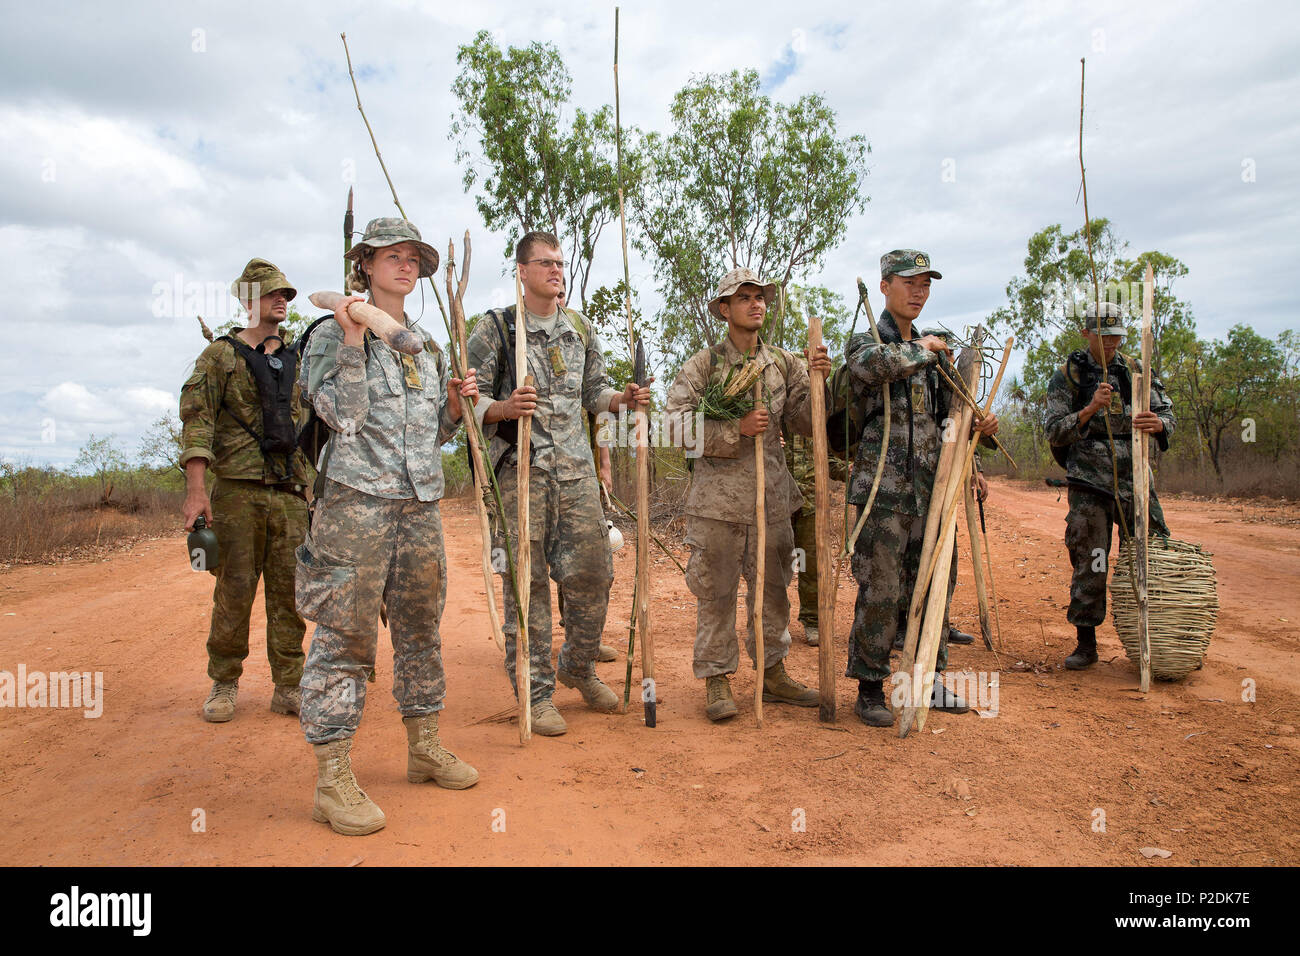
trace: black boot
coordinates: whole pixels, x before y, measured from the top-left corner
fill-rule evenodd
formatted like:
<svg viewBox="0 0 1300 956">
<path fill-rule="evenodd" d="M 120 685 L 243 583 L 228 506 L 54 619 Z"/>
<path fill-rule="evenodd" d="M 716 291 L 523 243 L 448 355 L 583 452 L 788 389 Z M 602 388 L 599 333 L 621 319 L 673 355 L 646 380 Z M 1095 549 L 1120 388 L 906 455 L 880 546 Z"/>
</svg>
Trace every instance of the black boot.
<svg viewBox="0 0 1300 956">
<path fill-rule="evenodd" d="M 963 698 L 948 690 L 944 684 L 940 673 L 935 672 L 930 709 L 958 714 L 969 712 L 969 707 Z"/>
<path fill-rule="evenodd" d="M 889 727 L 893 725 L 894 716 L 885 701 L 882 681 L 859 680 L 859 692 L 854 711 L 865 725 L 875 727 Z"/>
<path fill-rule="evenodd" d="M 974 643 L 975 639 L 973 635 L 959 630 L 955 627 L 950 625 L 947 638 L 949 645 L 969 645 Z"/>
<path fill-rule="evenodd" d="M 1065 669 L 1078 670 L 1084 669 L 1097 662 L 1098 658 L 1096 643 L 1095 628 L 1090 626 L 1076 626 L 1077 636 L 1077 646 L 1073 653 L 1064 660 Z"/>
</svg>

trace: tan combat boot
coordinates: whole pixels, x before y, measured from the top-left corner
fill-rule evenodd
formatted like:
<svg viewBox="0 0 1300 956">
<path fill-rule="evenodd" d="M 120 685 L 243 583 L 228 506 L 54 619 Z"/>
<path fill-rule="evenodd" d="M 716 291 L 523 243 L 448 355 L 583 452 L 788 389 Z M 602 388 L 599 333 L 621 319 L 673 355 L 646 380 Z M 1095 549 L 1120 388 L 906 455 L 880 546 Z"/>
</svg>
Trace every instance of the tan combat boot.
<svg viewBox="0 0 1300 956">
<path fill-rule="evenodd" d="M 360 788 L 353 774 L 350 762 L 351 738 L 345 738 L 312 746 L 318 763 L 318 780 L 316 786 L 312 816 L 316 822 L 327 822 L 336 832 L 346 835 L 365 835 L 383 828 L 386 822 L 383 812 Z"/>
<path fill-rule="evenodd" d="M 819 693 L 815 690 L 802 685 L 789 676 L 784 667 L 784 661 L 780 661 L 765 670 L 763 680 L 763 701 L 768 702 L 787 703 L 805 707 L 816 707 L 819 703 Z"/>
<path fill-rule="evenodd" d="M 270 704 L 270 711 L 278 714 L 295 715 L 300 714 L 301 706 L 301 688 L 297 685 L 276 685 Z"/>
<path fill-rule="evenodd" d="M 618 660 L 619 655 L 616 649 L 603 643 L 599 645 L 596 657 L 597 662 L 612 662 Z"/>
<path fill-rule="evenodd" d="M 567 725 L 551 699 L 547 698 L 533 705 L 531 712 L 531 727 L 533 732 L 545 736 L 561 736 L 567 731 Z"/>
<path fill-rule="evenodd" d="M 593 709 L 601 712 L 610 713 L 618 710 L 619 702 L 617 695 L 594 674 L 584 677 L 557 670 L 557 680 L 566 686 L 578 689 L 587 705 Z"/>
<path fill-rule="evenodd" d="M 718 675 L 706 677 L 706 714 L 710 720 L 717 722 L 738 715 L 738 709 L 733 697 L 727 675 Z"/>
<path fill-rule="evenodd" d="M 214 681 L 210 692 L 203 706 L 203 718 L 209 722 L 225 722 L 232 719 L 235 712 L 238 684 L 238 680 L 232 681 Z"/>
<path fill-rule="evenodd" d="M 477 783 L 479 776 L 477 770 L 442 747 L 438 730 L 438 713 L 403 718 L 408 738 L 408 781 L 414 783 L 425 782 L 431 778 L 441 787 L 457 790 L 466 789 Z"/>
</svg>

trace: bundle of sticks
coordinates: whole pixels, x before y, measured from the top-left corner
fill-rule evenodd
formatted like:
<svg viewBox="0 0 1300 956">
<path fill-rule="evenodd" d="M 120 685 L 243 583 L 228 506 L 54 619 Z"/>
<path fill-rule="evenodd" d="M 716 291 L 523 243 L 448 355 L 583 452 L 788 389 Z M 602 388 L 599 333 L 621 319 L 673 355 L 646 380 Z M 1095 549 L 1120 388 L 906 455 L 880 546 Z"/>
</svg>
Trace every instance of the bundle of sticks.
<svg viewBox="0 0 1300 956">
<path fill-rule="evenodd" d="M 956 532 L 956 511 L 959 499 L 965 500 L 970 479 L 976 440 L 971 433 L 972 420 L 989 415 L 1010 355 L 1013 340 L 1008 338 L 1003 354 L 1003 360 L 981 411 L 976 406 L 981 365 L 977 347 L 964 349 L 957 362 L 958 388 L 954 391 L 951 412 L 956 418 L 956 431 L 948 434 L 941 451 L 928 510 L 917 579 L 910 604 L 901 666 L 907 688 L 899 723 L 899 737 L 906 737 L 913 726 L 924 729 L 932 695 L 939 644 L 947 614 L 948 580 L 954 556 Z M 987 603 L 981 607 L 982 629 L 987 628 Z M 972 537 L 972 555 L 978 552 Z"/>
</svg>

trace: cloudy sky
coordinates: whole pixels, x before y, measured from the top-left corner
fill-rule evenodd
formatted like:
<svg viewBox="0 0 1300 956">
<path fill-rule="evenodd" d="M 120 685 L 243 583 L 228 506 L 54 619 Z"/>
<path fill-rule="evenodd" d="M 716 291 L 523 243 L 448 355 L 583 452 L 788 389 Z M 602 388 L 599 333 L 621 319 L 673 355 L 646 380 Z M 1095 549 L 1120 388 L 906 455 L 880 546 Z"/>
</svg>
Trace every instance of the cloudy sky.
<svg viewBox="0 0 1300 956">
<path fill-rule="evenodd" d="M 347 33 L 367 110 L 407 211 L 436 246 L 469 227 L 479 251 L 468 297 L 472 310 L 504 300 L 507 288 L 493 256 L 505 243 L 480 224 L 447 137 L 457 47 L 486 27 L 502 45 L 554 42 L 573 74 L 574 103 L 591 109 L 612 100 L 612 3 L 363 3 L 53 3 L 11 7 L 0 46 L 0 243 L 10 294 L 0 325 L 0 457 L 68 465 L 89 433 L 111 434 L 132 454 L 146 425 L 176 404 L 180 384 L 201 345 L 192 297 L 213 320 L 234 314 L 224 290 L 252 255 L 273 259 L 302 291 L 340 286 L 341 214 L 348 181 L 355 178 L 358 225 L 394 210 L 352 98 L 338 33 Z M 671 96 L 695 73 L 755 67 L 771 96 L 784 100 L 819 91 L 838 113 L 841 133 L 863 133 L 871 144 L 868 205 L 815 280 L 852 298 L 855 275 L 871 276 L 881 253 L 899 245 L 923 248 L 943 272 L 926 314 L 958 328 L 1002 305 L 1007 280 L 1021 270 L 1027 236 L 1050 223 L 1080 226 L 1077 155 L 1079 57 L 1088 57 L 1088 119 L 1084 129 L 1091 213 L 1111 219 L 1134 253 L 1155 248 L 1183 259 L 1192 272 L 1175 290 L 1192 304 L 1202 335 L 1219 336 L 1241 321 L 1270 336 L 1298 325 L 1292 288 L 1300 242 L 1300 16 L 1291 4 L 982 2 L 957 4 L 668 2 L 622 4 L 623 119 L 644 129 L 666 129 Z M 592 283 L 613 282 L 621 268 L 615 234 L 606 234 Z M 633 279 L 648 313 L 656 308 L 648 266 L 634 261 Z"/>
</svg>

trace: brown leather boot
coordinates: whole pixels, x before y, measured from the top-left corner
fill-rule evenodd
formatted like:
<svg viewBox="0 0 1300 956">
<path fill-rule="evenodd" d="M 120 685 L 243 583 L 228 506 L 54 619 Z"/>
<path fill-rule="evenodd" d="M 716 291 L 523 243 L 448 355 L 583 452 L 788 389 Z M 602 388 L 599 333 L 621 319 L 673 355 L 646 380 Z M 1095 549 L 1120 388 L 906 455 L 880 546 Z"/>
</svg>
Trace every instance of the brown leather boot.
<svg viewBox="0 0 1300 956">
<path fill-rule="evenodd" d="M 792 679 L 785 670 L 783 661 L 779 661 L 765 670 L 763 680 L 763 701 L 768 702 L 790 703 L 797 706 L 808 707 L 815 707 L 819 705 L 819 693 L 814 689 L 809 688 Z"/>
</svg>

